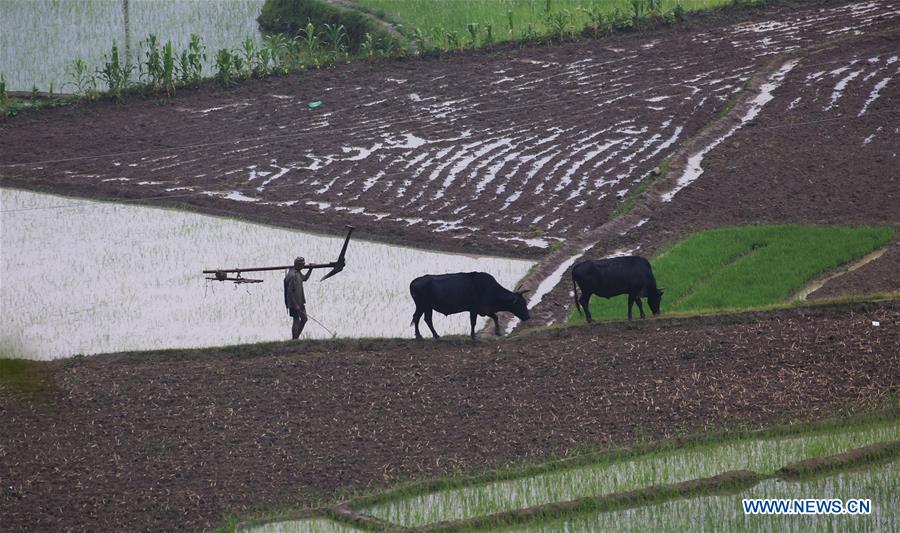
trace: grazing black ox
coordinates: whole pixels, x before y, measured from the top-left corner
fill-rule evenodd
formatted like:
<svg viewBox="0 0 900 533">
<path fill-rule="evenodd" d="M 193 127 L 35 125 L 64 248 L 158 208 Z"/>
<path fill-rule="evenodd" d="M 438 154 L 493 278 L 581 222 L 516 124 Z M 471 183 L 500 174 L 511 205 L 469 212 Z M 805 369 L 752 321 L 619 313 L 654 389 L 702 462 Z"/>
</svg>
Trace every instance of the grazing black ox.
<svg viewBox="0 0 900 533">
<path fill-rule="evenodd" d="M 529 314 L 523 294 L 528 291 L 513 292 L 504 288 L 489 274 L 481 272 L 470 272 L 438 275 L 424 275 L 413 280 L 410 284 L 410 292 L 416 306 L 412 322 L 415 326 L 415 334 L 418 339 L 422 338 L 419 329 L 419 319 L 424 314 L 425 320 L 435 339 L 439 338 L 432 323 L 432 310 L 448 315 L 468 311 L 470 315 L 471 335 L 474 340 L 477 316 L 488 316 L 494 320 L 496 336 L 501 334 L 496 313 L 500 311 L 509 311 L 522 320 L 529 320 Z"/>
<path fill-rule="evenodd" d="M 609 298 L 623 294 L 628 294 L 628 319 L 632 320 L 632 306 L 636 302 L 640 311 L 641 319 L 645 317 L 640 297 L 647 297 L 650 308 L 654 315 L 659 314 L 663 291 L 658 289 L 649 262 L 641 256 L 627 256 L 600 260 L 590 260 L 575 265 L 572 274 L 576 308 L 581 312 L 583 307 L 587 322 L 592 322 L 589 306 L 590 297 L 595 294 L 605 298 Z M 579 287 L 582 293 L 579 298 L 578 291 Z"/>
</svg>

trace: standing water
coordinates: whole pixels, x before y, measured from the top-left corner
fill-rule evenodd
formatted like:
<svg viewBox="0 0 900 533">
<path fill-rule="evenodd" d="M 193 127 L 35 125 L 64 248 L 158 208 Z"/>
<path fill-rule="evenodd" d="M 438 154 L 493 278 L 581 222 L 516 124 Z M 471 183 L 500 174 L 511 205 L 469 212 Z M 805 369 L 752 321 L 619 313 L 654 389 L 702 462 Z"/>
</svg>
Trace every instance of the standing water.
<svg viewBox="0 0 900 533">
<path fill-rule="evenodd" d="M 328 237 L 179 211 L 73 199 L 0 188 L 0 355 L 44 359 L 117 351 L 196 347 L 290 339 L 291 320 L 283 303 L 282 271 L 247 274 L 265 283 L 240 285 L 206 280 L 201 273 L 203 269 L 287 265 L 299 254 L 312 264 L 335 261 L 344 238 Z M 351 239 L 345 271 L 325 281 L 319 281 L 328 269 L 317 269 L 305 285 L 308 313 L 323 325 L 310 320 L 301 338 L 330 338 L 325 326 L 341 337 L 411 337 L 414 306 L 408 291 L 409 281 L 422 274 L 477 270 L 492 273 L 501 284 L 511 289 L 533 264 L 528 261 L 431 252 Z M 435 326 L 441 334 L 467 334 L 468 314 L 446 317 L 436 313 Z"/>
<path fill-rule="evenodd" d="M 122 55 L 125 49 L 125 13 L 127 8 L 133 64 L 145 59 L 139 43 L 152 33 L 156 35 L 161 45 L 171 40 L 177 52 L 186 49 L 192 33 L 198 35 L 206 48 L 204 75 L 211 76 L 216 51 L 221 48 L 237 49 L 248 35 L 258 43 L 260 36 L 256 19 L 265 0 L 0 0 L 0 71 L 12 91 L 30 91 L 34 85 L 40 91 L 48 91 L 52 82 L 56 92 L 71 92 L 72 77 L 65 73 L 75 59 L 81 58 L 88 64 L 91 72 L 101 67 L 114 42 Z"/>
</svg>

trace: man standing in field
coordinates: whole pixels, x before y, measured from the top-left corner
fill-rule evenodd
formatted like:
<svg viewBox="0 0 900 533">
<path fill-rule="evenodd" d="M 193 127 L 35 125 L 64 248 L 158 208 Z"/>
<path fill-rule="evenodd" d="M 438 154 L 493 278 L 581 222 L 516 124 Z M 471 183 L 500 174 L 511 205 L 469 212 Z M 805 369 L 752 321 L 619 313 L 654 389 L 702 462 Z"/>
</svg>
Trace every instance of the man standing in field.
<svg viewBox="0 0 900 533">
<path fill-rule="evenodd" d="M 292 331 L 292 339 L 298 339 L 308 319 L 305 306 L 305 298 L 303 286 L 303 282 L 307 281 L 311 275 L 312 269 L 307 267 L 307 272 L 304 276 L 301 272 L 305 265 L 305 259 L 302 257 L 297 257 L 294 261 L 294 266 L 288 270 L 284 280 L 284 296 L 285 304 L 291 317 L 293 318 Z"/>
</svg>

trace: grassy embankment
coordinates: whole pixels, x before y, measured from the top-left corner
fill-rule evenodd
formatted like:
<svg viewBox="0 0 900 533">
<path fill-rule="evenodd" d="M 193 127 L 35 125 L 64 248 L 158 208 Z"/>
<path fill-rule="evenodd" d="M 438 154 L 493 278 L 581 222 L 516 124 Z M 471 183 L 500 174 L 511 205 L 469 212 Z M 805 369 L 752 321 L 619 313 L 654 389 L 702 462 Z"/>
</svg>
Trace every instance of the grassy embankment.
<svg viewBox="0 0 900 533">
<path fill-rule="evenodd" d="M 894 232 L 888 228 L 842 228 L 784 225 L 780 226 L 754 226 L 708 230 L 694 234 L 650 259 L 657 285 L 665 289 L 662 305 L 663 313 L 689 313 L 710 310 L 757 308 L 782 304 L 807 282 L 841 265 L 854 260 L 889 242 Z M 606 300 L 596 296 L 591 299 L 591 313 L 595 319 L 623 319 L 627 312 L 627 295 Z M 573 308 L 569 321 L 584 322 L 584 317 Z"/>
</svg>

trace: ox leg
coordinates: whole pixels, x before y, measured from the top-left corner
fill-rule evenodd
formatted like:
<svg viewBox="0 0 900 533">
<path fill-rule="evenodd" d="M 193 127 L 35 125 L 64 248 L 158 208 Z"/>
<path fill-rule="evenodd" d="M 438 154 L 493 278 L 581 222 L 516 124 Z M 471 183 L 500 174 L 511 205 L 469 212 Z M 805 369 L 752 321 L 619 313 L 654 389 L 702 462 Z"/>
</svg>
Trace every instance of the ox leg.
<svg viewBox="0 0 900 533">
<path fill-rule="evenodd" d="M 592 317 L 589 308 L 589 304 L 591 293 L 584 290 L 579 298 L 579 302 L 584 312 L 587 324 L 592 322 Z"/>
<path fill-rule="evenodd" d="M 628 294 L 628 308 L 627 317 L 630 322 L 632 319 L 632 310 L 635 298 L 632 294 Z"/>
<path fill-rule="evenodd" d="M 643 309 L 641 300 L 640 296 L 636 296 L 634 299 L 638 307 L 640 314 L 641 319 L 645 319 L 647 317 L 646 316 Z"/>
<path fill-rule="evenodd" d="M 495 335 L 497 336 L 501 336 L 497 315 L 495 313 L 493 314 L 488 315 L 492 320 L 493 318 L 495 329 Z"/>
<path fill-rule="evenodd" d="M 415 335 L 416 339 L 422 339 L 419 328 L 419 321 L 423 313 L 418 307 L 417 307 L 414 313 L 413 318 L 413 323 L 415 327 Z"/>
<path fill-rule="evenodd" d="M 473 341 L 474 339 L 475 341 L 475 327 L 477 320 L 477 314 L 474 312 L 470 312 L 471 337 Z"/>
<path fill-rule="evenodd" d="M 433 310 L 431 309 L 427 309 L 424 314 L 424 318 L 427 325 L 432 333 L 432 334 L 435 339 L 439 339 L 440 337 L 436 332 L 432 322 Z"/>
</svg>

